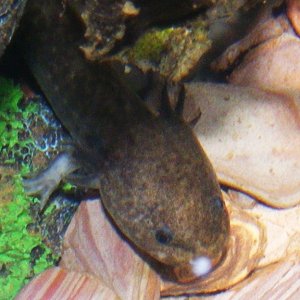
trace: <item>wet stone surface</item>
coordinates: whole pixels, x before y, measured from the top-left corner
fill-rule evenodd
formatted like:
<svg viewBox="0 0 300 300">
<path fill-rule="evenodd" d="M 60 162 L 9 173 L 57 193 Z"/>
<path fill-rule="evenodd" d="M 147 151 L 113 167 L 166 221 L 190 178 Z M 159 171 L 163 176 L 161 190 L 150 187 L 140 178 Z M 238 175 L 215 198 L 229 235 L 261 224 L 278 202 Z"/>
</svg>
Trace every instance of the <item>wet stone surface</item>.
<svg viewBox="0 0 300 300">
<path fill-rule="evenodd" d="M 0 56 L 2 55 L 7 45 L 10 41 L 22 15 L 27 0 L 2 0 L 0 4 Z"/>
</svg>

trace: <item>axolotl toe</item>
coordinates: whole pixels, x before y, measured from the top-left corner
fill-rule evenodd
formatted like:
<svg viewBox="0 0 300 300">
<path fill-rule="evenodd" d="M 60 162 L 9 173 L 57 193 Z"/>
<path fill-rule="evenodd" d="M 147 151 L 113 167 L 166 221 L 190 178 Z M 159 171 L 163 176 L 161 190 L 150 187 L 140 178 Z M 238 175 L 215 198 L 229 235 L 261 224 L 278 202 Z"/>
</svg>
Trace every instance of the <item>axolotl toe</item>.
<svg viewBox="0 0 300 300">
<path fill-rule="evenodd" d="M 59 0 L 47 1 L 31 0 L 28 4 L 27 11 L 23 24 L 22 41 L 20 45 L 30 68 L 58 117 L 70 133 L 77 146 L 74 157 L 63 155 L 52 164 L 52 172 L 44 172 L 42 177 L 27 181 L 26 185 L 30 192 L 38 191 L 43 192 L 49 183 L 57 184 L 63 176 L 84 165 L 93 175 L 94 183 L 99 189 L 102 202 L 117 226 L 137 247 L 160 262 L 173 268 L 178 277 L 183 280 L 205 275 L 211 271 L 221 259 L 226 249 L 229 233 L 229 218 L 214 171 L 205 153 L 189 127 L 173 113 L 163 117 L 152 114 L 138 96 L 127 88 L 121 79 L 115 75 L 108 63 L 91 63 L 84 58 L 79 48 L 83 40 L 83 32 L 80 23 L 68 8 L 64 11 Z"/>
</svg>

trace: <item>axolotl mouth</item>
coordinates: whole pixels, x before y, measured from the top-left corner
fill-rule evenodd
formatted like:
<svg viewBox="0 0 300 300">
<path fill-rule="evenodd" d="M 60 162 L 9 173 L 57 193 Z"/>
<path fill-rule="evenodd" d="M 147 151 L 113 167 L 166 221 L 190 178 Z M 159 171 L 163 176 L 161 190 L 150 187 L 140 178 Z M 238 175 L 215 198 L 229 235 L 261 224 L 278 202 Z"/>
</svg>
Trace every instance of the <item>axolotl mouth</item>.
<svg viewBox="0 0 300 300">
<path fill-rule="evenodd" d="M 215 258 L 211 259 L 210 257 L 206 256 L 200 256 L 196 257 L 189 262 L 189 263 L 177 266 L 174 269 L 174 273 L 176 276 L 179 282 L 185 283 L 193 281 L 207 276 L 212 272 L 213 272 L 218 265 L 219 265 L 222 260 L 225 254 L 221 254 L 220 257 Z"/>
</svg>

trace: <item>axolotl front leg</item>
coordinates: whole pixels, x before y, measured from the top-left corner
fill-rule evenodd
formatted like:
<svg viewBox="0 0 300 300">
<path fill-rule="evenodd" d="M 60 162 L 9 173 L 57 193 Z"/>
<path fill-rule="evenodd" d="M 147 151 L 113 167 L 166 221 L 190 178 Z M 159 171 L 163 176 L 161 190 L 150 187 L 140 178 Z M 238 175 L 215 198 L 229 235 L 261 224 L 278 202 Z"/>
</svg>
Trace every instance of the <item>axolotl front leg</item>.
<svg viewBox="0 0 300 300">
<path fill-rule="evenodd" d="M 63 179 L 75 171 L 80 167 L 78 163 L 72 156 L 70 153 L 64 152 L 59 155 L 50 163 L 48 167 L 35 177 L 23 180 L 23 183 L 25 191 L 28 195 L 38 195 L 41 200 L 40 205 L 42 211 L 51 195 L 57 188 Z"/>
</svg>

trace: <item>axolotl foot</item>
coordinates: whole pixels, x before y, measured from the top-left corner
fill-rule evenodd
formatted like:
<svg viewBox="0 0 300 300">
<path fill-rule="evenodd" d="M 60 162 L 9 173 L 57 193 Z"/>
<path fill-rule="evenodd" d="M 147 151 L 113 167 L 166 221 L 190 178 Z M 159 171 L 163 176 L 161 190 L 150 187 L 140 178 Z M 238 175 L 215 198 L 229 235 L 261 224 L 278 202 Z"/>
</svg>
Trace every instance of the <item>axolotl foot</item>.
<svg viewBox="0 0 300 300">
<path fill-rule="evenodd" d="M 35 177 L 23 180 L 23 184 L 25 191 L 28 195 L 36 195 L 40 197 L 41 201 L 40 205 L 42 210 L 43 210 L 49 198 L 53 192 L 58 186 L 62 180 L 64 178 L 80 167 L 78 165 L 69 153 L 60 153 L 51 163 L 48 167 Z"/>
</svg>

